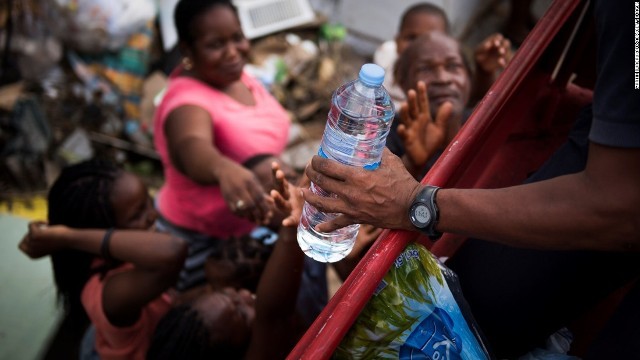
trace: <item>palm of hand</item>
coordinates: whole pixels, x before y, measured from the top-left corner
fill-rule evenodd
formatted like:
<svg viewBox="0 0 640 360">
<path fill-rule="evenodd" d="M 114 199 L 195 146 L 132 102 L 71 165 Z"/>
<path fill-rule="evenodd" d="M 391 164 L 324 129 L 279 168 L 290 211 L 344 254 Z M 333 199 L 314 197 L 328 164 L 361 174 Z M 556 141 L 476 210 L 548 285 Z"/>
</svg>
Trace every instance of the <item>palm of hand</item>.
<svg viewBox="0 0 640 360">
<path fill-rule="evenodd" d="M 404 144 L 406 154 L 416 168 L 421 168 L 425 166 L 428 161 L 444 143 L 446 136 L 448 120 L 450 113 L 451 105 L 443 104 L 438 111 L 435 121 L 432 118 L 429 105 L 427 92 L 425 83 L 421 81 L 418 84 L 418 95 L 415 90 L 410 90 L 407 95 L 407 103 L 403 104 L 401 111 L 401 123 L 398 128 L 398 133 Z"/>
<path fill-rule="evenodd" d="M 510 60 L 512 55 L 511 52 L 511 46 L 510 41 L 499 34 L 490 35 L 476 50 L 475 55 L 475 60 L 478 68 L 482 69 L 484 72 L 492 74 L 505 67 Z"/>
<path fill-rule="evenodd" d="M 302 212 L 304 201 L 300 192 L 299 188 L 290 183 L 286 178 L 284 173 L 275 161 L 272 165 L 272 172 L 276 189 L 271 191 L 271 196 L 275 204 L 276 208 L 284 214 L 285 218 L 282 223 L 284 226 L 293 227 L 298 225 Z M 302 180 L 309 181 L 305 176 Z"/>
<path fill-rule="evenodd" d="M 493 73 L 497 71 L 503 67 L 501 64 L 501 58 L 497 52 L 490 49 L 491 50 L 481 52 L 476 55 L 476 62 L 483 71 L 487 73 Z"/>
<path fill-rule="evenodd" d="M 425 166 L 429 159 L 443 143 L 446 135 L 445 130 L 442 126 L 433 122 L 430 114 L 420 113 L 418 117 L 409 121 L 404 130 L 405 135 L 403 138 L 406 152 L 413 164 L 417 167 L 421 167 Z"/>
</svg>

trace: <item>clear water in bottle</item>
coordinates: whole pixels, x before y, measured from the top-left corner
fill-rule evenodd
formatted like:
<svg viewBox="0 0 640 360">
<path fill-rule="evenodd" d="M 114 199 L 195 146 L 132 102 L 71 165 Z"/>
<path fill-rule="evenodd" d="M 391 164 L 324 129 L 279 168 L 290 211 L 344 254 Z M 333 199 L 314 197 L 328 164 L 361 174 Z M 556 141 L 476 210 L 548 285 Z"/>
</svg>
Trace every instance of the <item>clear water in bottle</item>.
<svg viewBox="0 0 640 360">
<path fill-rule="evenodd" d="M 375 170 L 379 165 L 394 115 L 394 108 L 388 93 L 381 84 L 384 78 L 384 70 L 375 64 L 365 64 L 360 71 L 359 78 L 343 85 L 333 93 L 332 102 L 318 155 L 335 160 L 348 165 L 363 167 L 368 170 Z M 348 255 L 353 247 L 359 228 L 358 223 L 329 233 L 315 231 L 315 225 L 331 220 L 340 214 L 322 213 L 305 201 L 300 221 L 297 238 L 301 248 L 309 257 L 322 262 L 336 262 Z M 322 196 L 333 196 L 314 184 L 311 184 L 311 191 Z"/>
</svg>

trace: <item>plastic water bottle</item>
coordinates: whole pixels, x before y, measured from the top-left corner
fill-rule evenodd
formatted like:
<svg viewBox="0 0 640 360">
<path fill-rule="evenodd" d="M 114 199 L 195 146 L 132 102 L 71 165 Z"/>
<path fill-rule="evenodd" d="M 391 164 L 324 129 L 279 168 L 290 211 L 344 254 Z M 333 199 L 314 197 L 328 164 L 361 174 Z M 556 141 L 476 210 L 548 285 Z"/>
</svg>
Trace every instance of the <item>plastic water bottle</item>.
<svg viewBox="0 0 640 360">
<path fill-rule="evenodd" d="M 395 112 L 390 96 L 382 84 L 384 77 L 384 69 L 374 64 L 365 64 L 361 69 L 358 78 L 339 87 L 334 93 L 318 155 L 349 165 L 363 167 L 368 170 L 374 170 L 379 167 L 383 151 Z M 339 215 L 334 213 L 322 213 L 305 201 L 297 233 L 298 243 L 307 256 L 321 262 L 336 262 L 348 255 L 352 249 L 359 229 L 359 224 L 351 225 L 329 233 L 315 231 L 315 225 L 331 220 Z M 334 196 L 312 183 L 311 190 L 316 194 L 323 196 Z"/>
</svg>

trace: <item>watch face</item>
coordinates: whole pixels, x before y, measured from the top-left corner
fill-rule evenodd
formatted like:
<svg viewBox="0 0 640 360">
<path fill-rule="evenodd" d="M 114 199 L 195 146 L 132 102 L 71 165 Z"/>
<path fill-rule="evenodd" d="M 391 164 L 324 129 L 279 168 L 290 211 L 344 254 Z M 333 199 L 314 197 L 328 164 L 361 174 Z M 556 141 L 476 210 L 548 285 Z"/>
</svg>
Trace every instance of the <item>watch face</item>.
<svg viewBox="0 0 640 360">
<path fill-rule="evenodd" d="M 431 214 L 429 210 L 426 205 L 420 204 L 415 207 L 414 212 L 414 216 L 416 221 L 424 226 L 425 226 L 430 222 L 431 218 Z"/>
</svg>

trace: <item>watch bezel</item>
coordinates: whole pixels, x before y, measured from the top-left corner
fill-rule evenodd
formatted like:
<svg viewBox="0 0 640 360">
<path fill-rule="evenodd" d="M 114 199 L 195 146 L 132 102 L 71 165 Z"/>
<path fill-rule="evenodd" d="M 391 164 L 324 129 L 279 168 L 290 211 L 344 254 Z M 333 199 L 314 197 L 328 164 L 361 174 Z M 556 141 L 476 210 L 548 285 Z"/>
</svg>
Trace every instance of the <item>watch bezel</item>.
<svg viewBox="0 0 640 360">
<path fill-rule="evenodd" d="M 410 219 L 413 225 L 420 229 L 426 229 L 433 220 L 433 215 L 428 203 L 418 200 L 413 203 L 410 210 Z M 416 212 L 420 206 L 424 206 L 427 210 L 429 214 L 429 219 L 425 222 L 419 221 L 416 215 Z"/>
<path fill-rule="evenodd" d="M 421 189 L 411 205 L 409 211 L 409 218 L 411 223 L 421 232 L 428 236 L 430 239 L 435 241 L 441 237 L 442 234 L 434 229 L 439 220 L 439 210 L 435 201 L 436 194 L 440 188 L 436 186 L 428 185 Z M 419 206 L 425 206 L 430 216 L 429 220 L 425 223 L 418 220 L 416 216 L 416 212 Z"/>
</svg>

